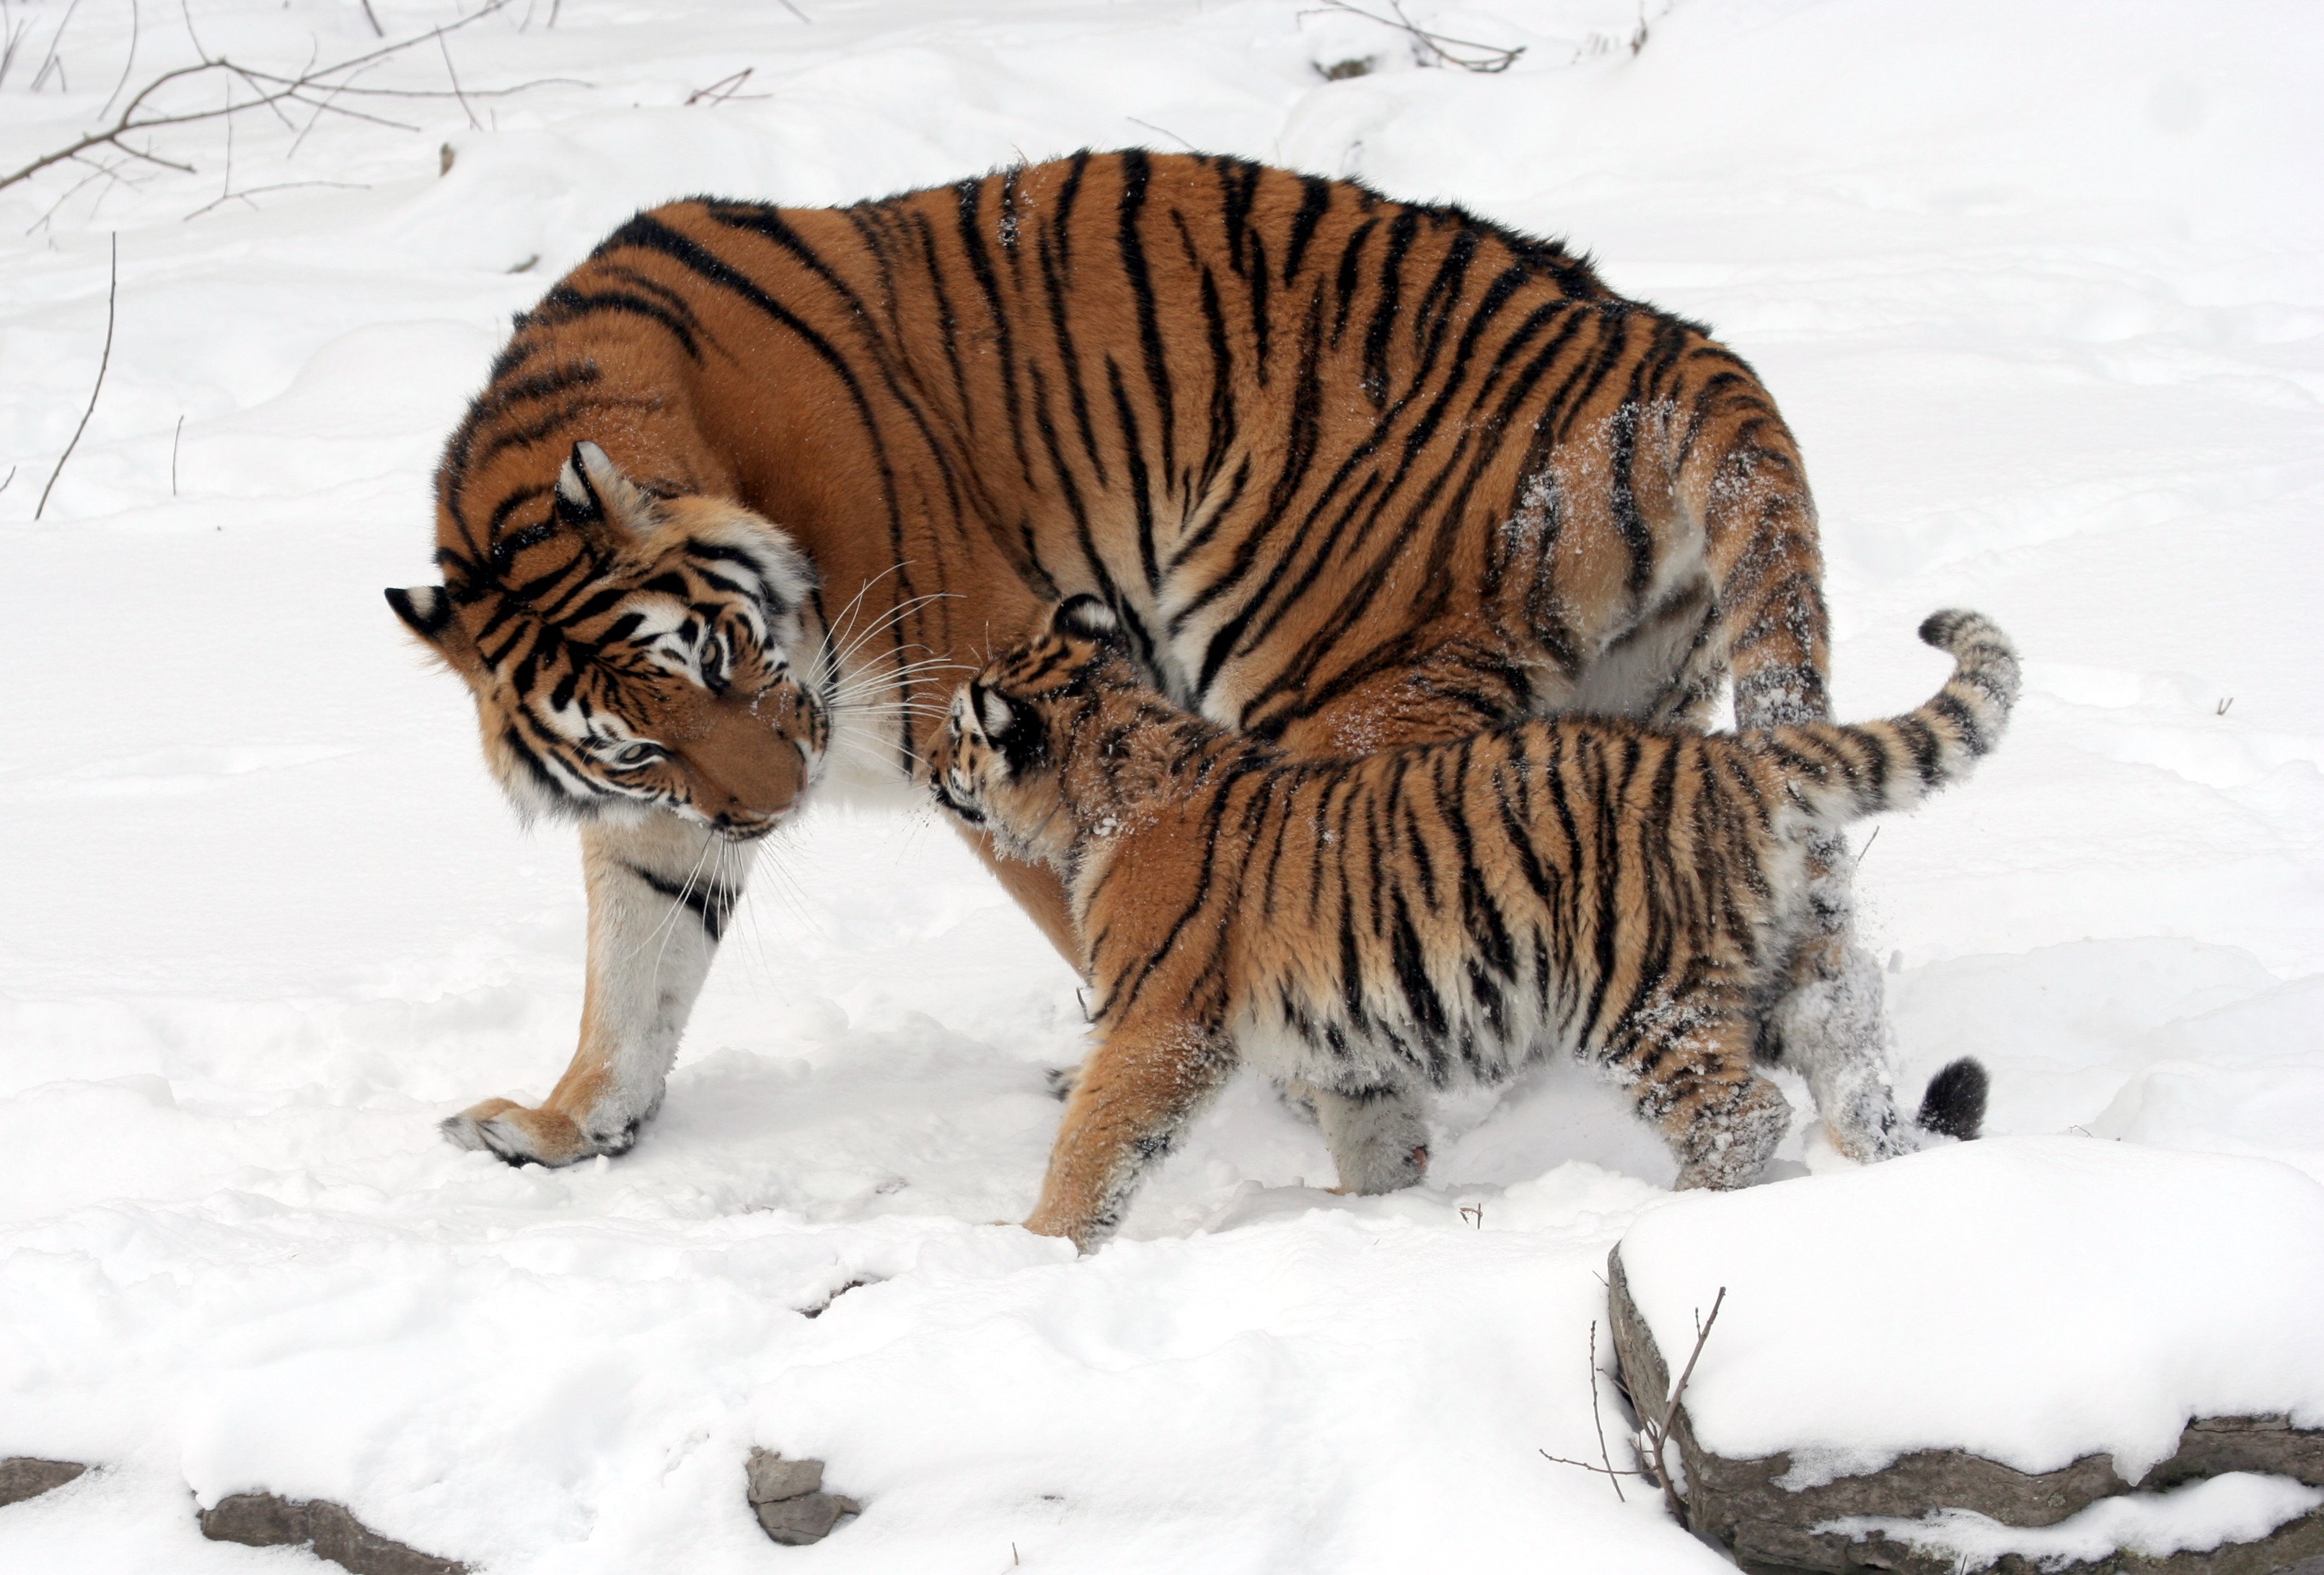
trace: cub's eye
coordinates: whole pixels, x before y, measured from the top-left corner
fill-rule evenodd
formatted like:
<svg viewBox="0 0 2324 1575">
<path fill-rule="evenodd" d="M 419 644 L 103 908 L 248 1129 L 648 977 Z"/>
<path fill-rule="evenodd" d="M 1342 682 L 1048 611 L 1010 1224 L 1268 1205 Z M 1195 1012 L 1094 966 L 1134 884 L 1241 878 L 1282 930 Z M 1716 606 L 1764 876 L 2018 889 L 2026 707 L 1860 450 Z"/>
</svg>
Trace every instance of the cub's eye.
<svg viewBox="0 0 2324 1575">
<path fill-rule="evenodd" d="M 596 752 L 604 762 L 617 769 L 632 769 L 643 767 L 665 758 L 665 751 L 659 746 L 646 741 L 632 741 L 625 743 L 611 741 L 599 746 Z"/>
<path fill-rule="evenodd" d="M 715 632 L 706 635 L 696 651 L 697 667 L 704 686 L 715 693 L 724 688 L 728 675 L 726 654 L 723 640 Z"/>
</svg>

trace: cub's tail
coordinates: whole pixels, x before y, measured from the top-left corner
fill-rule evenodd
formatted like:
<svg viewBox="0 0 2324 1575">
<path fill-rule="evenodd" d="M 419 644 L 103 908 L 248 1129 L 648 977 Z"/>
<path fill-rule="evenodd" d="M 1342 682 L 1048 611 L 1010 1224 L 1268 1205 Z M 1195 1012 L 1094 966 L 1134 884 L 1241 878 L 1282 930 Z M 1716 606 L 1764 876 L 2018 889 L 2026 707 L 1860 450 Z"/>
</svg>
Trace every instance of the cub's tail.
<svg viewBox="0 0 2324 1575">
<path fill-rule="evenodd" d="M 2000 629 L 1978 613 L 1955 610 L 1933 613 L 1919 627 L 1921 640 L 1954 656 L 1955 670 L 1936 696 L 1907 714 L 1859 724 L 1807 723 L 1776 728 L 1755 734 L 1783 764 L 1795 797 L 1813 819 L 1831 826 L 1874 814 L 1912 808 L 1938 788 L 1962 778 L 1999 740 L 2019 692 L 2020 674 L 2017 654 Z"/>
</svg>

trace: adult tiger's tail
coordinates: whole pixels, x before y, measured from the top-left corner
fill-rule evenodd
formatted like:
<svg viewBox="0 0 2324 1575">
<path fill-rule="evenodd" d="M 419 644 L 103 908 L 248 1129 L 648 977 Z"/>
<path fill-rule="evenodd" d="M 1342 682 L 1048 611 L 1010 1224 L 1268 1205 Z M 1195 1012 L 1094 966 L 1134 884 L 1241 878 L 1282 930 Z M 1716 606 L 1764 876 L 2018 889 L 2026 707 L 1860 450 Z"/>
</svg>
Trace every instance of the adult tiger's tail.
<svg viewBox="0 0 2324 1575">
<path fill-rule="evenodd" d="M 1961 779 L 1999 740 L 2019 692 L 2020 674 L 2016 652 L 2000 629 L 1978 613 L 1955 610 L 1932 613 L 1918 630 L 1922 640 L 1955 657 L 1955 670 L 1936 695 L 1912 713 L 1881 721 L 1854 724 L 1802 723 L 1743 736 L 1765 741 L 1798 801 L 1812 819 L 1831 827 L 1875 814 L 1914 807 L 1937 789 Z"/>
</svg>

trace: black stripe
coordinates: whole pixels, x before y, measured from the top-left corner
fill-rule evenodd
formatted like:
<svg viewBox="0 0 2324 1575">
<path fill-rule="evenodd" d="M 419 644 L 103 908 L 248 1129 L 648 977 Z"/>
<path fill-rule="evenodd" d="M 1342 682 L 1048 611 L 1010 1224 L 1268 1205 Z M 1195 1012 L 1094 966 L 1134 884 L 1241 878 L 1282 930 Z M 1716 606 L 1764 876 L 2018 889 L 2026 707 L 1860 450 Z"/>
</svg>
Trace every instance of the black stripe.
<svg viewBox="0 0 2324 1575">
<path fill-rule="evenodd" d="M 683 906 L 694 913 L 711 942 L 718 944 L 733 911 L 739 894 L 706 880 L 681 885 L 636 864 L 624 862 L 622 866 L 658 894 Z"/>
</svg>

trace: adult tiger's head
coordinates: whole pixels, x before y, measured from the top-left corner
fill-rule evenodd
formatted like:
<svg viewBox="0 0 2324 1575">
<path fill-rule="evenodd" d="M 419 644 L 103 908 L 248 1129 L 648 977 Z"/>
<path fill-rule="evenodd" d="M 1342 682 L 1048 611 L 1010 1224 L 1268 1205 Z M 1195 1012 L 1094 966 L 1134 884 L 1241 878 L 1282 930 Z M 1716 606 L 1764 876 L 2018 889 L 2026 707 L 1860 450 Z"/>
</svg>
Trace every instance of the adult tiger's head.
<svg viewBox="0 0 2324 1575">
<path fill-rule="evenodd" d="M 595 442 L 576 443 L 557 480 L 548 518 L 479 564 L 446 552 L 447 584 L 384 593 L 401 621 L 468 683 L 476 702 L 487 762 L 521 814 L 582 819 L 653 808 L 668 809 L 734 841 L 768 833 L 821 772 L 830 742 L 828 684 L 816 657 L 795 666 L 816 574 L 781 531 L 742 506 L 699 496 L 658 497 L 630 483 Z"/>
<path fill-rule="evenodd" d="M 939 805 L 969 824 L 989 830 L 1004 853 L 1027 861 L 1056 862 L 1065 857 L 1075 841 L 1063 773 L 1072 741 L 1109 691 L 1133 689 L 1136 680 L 1126 661 L 1115 614 L 1102 600 L 1084 594 L 1057 604 L 1041 633 L 1000 656 L 955 694 L 945 727 L 928 754 L 932 788 Z"/>
</svg>

